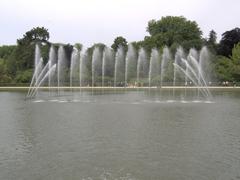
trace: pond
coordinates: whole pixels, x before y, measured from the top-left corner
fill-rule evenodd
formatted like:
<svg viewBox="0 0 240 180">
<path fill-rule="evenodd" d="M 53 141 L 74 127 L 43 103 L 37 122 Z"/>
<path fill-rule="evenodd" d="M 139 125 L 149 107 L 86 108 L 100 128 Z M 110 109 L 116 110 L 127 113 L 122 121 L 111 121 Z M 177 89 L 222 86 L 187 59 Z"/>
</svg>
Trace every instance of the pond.
<svg viewBox="0 0 240 180">
<path fill-rule="evenodd" d="M 0 179 L 8 180 L 12 179 L 25 180 L 45 179 L 43 180 L 58 179 L 76 180 L 83 179 L 166 179 L 177 180 L 196 179 L 200 180 L 219 179 L 240 179 L 240 90 L 226 90 L 212 90 L 213 97 L 207 100 L 201 99 L 196 100 L 192 95 L 197 93 L 189 90 L 187 92 L 177 91 L 171 100 L 170 91 L 160 92 L 156 90 L 134 91 L 102 90 L 86 91 L 62 92 L 61 96 L 49 95 L 49 92 L 41 92 L 35 99 L 26 99 L 26 91 L 0 91 Z"/>
</svg>

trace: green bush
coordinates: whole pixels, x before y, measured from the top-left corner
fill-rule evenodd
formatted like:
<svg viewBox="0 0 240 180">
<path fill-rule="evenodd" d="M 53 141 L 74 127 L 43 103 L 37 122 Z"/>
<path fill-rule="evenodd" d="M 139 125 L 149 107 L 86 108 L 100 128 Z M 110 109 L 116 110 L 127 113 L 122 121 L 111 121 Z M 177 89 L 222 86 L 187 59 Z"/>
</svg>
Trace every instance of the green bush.
<svg viewBox="0 0 240 180">
<path fill-rule="evenodd" d="M 18 71 L 16 75 L 15 81 L 18 83 L 30 83 L 30 80 L 31 82 L 33 72 L 32 69 L 27 69 L 29 70 L 22 71 Z"/>
</svg>

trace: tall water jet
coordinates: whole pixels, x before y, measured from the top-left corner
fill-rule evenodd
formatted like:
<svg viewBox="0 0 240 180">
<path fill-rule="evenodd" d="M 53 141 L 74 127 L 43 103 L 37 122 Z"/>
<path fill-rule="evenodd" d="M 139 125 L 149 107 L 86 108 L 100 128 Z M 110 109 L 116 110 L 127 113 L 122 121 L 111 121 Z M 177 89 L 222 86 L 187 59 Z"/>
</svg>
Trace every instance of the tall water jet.
<svg viewBox="0 0 240 180">
<path fill-rule="evenodd" d="M 187 57 L 187 60 L 190 65 L 197 71 L 197 74 L 199 74 L 198 64 L 197 62 L 199 57 L 198 52 L 195 48 L 191 48 L 189 51 L 189 53 Z M 185 86 L 189 85 L 187 84 L 192 85 L 193 82 L 188 80 L 190 79 L 187 76 L 186 74 L 185 79 Z M 186 73 L 190 73 L 189 70 L 189 66 L 186 66 Z M 197 88 L 197 92 L 199 96 L 199 88 Z M 186 95 L 186 87 L 185 89 L 185 97 Z M 192 60 L 193 59 L 195 60 L 194 64 Z"/>
<path fill-rule="evenodd" d="M 101 53 L 99 47 L 95 47 L 93 51 L 92 60 L 92 87 L 96 86 L 95 85 L 95 76 L 99 75 L 100 74 L 99 71 L 99 67 L 101 70 Z"/>
<path fill-rule="evenodd" d="M 86 85 L 90 86 L 89 83 L 91 84 L 92 77 L 91 80 L 87 79 L 87 78 L 91 77 L 91 72 L 92 74 L 91 70 L 88 69 L 87 66 L 89 62 L 89 58 L 88 53 L 87 51 L 81 51 L 80 57 L 79 70 L 79 86 L 82 87 Z M 88 80 L 88 84 L 86 84 L 87 80 Z"/>
<path fill-rule="evenodd" d="M 169 62 L 171 58 L 171 55 L 169 50 L 168 47 L 164 47 L 162 55 L 161 64 L 161 70 L 160 74 L 161 72 L 160 79 L 160 87 L 164 86 L 163 85 L 163 84 L 165 73 L 167 69 Z"/>
<path fill-rule="evenodd" d="M 112 70 L 113 70 L 115 65 L 113 64 L 116 63 L 112 60 L 114 59 L 113 57 L 113 53 L 111 49 L 107 47 L 104 48 L 104 49 L 102 61 L 102 87 L 106 86 L 105 82 L 105 78 L 108 77 L 113 76 L 111 75 L 115 73 L 113 72 L 112 74 Z"/>
<path fill-rule="evenodd" d="M 146 53 L 144 49 L 142 48 L 140 48 L 138 56 L 137 67 L 137 82 L 139 85 L 140 81 L 139 82 L 141 76 L 141 78 L 146 78 L 146 77 L 148 70 L 148 63 Z"/>
<path fill-rule="evenodd" d="M 79 62 L 79 52 L 77 48 L 73 48 L 73 50 L 71 56 L 70 72 L 70 85 L 71 89 L 73 86 L 73 82 L 77 77 L 77 72 L 79 69 L 78 70 L 79 66 L 78 64 Z"/>
<path fill-rule="evenodd" d="M 182 59 L 186 66 L 189 66 L 188 70 L 189 68 L 189 70 L 193 75 L 193 76 L 186 72 L 187 71 L 183 69 L 180 65 L 173 63 L 173 64 L 176 69 L 176 70 L 181 72 L 185 75 L 192 81 L 194 85 L 198 87 L 199 85 L 197 79 L 197 75 L 193 68 L 191 67 L 185 59 Z M 209 94 L 206 88 L 199 88 L 199 89 L 206 98 L 207 96 L 208 98 Z"/>
<path fill-rule="evenodd" d="M 41 71 L 37 68 L 37 64 L 38 65 L 41 58 L 41 52 L 39 44 L 37 43 L 35 46 L 35 56 L 34 65 L 36 76 L 35 74 L 35 78 L 36 80 L 38 76 L 40 72 Z"/>
<path fill-rule="evenodd" d="M 189 79 L 193 82 L 195 86 L 197 86 L 197 82 L 193 77 L 186 73 L 186 70 L 185 70 L 179 65 L 175 63 L 173 63 L 173 64 L 176 69 L 176 71 L 179 71 L 188 76 Z"/>
<path fill-rule="evenodd" d="M 191 48 L 189 51 L 188 57 L 186 58 L 189 58 L 191 56 L 197 60 L 198 61 L 199 56 L 198 52 L 195 48 Z"/>
<path fill-rule="evenodd" d="M 115 58 L 114 76 L 114 87 L 118 86 L 117 85 L 117 82 L 120 82 L 120 85 L 123 85 L 124 71 L 124 50 L 122 46 L 120 46 L 117 50 Z"/>
<path fill-rule="evenodd" d="M 130 78 L 136 78 L 136 73 L 137 61 L 136 52 L 132 44 L 129 44 L 128 46 L 128 50 L 126 55 L 125 66 L 125 87 L 128 86 L 128 82 Z"/>
<path fill-rule="evenodd" d="M 34 84 L 33 86 L 35 89 L 36 85 L 37 87 L 39 83 L 48 71 L 49 69 L 48 70 L 49 66 L 49 60 L 48 63 L 44 66 L 36 79 Z M 29 92 L 29 96 L 31 96 L 31 94 L 34 90 L 33 88 L 32 91 Z M 40 62 L 43 62 L 43 60 L 41 57 Z"/>
<path fill-rule="evenodd" d="M 209 81 L 210 79 L 210 77 L 207 77 L 207 73 L 209 75 L 211 74 L 211 70 L 210 67 L 211 67 L 209 63 L 209 54 L 208 50 L 206 46 L 205 46 L 200 50 L 199 57 L 199 69 L 200 75 L 202 75 L 205 80 L 206 78 L 206 81 Z"/>
<path fill-rule="evenodd" d="M 34 62 L 34 71 L 33 76 L 31 81 L 29 90 L 27 96 L 29 96 L 29 94 L 32 90 L 32 87 L 33 85 L 36 81 L 43 67 L 43 62 L 41 56 L 41 51 L 38 43 L 37 45 L 36 43 L 35 47 Z"/>
<path fill-rule="evenodd" d="M 44 75 L 36 86 L 33 92 L 30 96 L 31 97 L 35 96 L 37 92 L 39 87 L 47 80 L 48 77 L 49 79 L 49 75 L 54 74 L 53 71 L 57 70 L 56 69 L 56 64 L 55 64 L 47 71 L 48 72 L 44 74 Z"/>
<path fill-rule="evenodd" d="M 209 82 L 211 78 L 210 76 L 212 71 L 209 60 L 209 56 L 210 58 L 209 52 L 206 46 L 203 46 L 201 50 L 199 56 L 199 80 L 201 80 L 202 79 L 204 84 L 206 85 L 204 86 L 208 86 Z M 211 96 L 211 94 L 208 88 L 207 89 L 209 96 Z"/>
<path fill-rule="evenodd" d="M 85 61 L 86 52 L 82 53 L 80 53 L 79 58 L 79 86 L 82 87 L 83 80 L 84 78 L 83 76 L 84 72 L 84 67 L 85 63 L 84 59 Z"/>
<path fill-rule="evenodd" d="M 159 68 L 159 54 L 157 50 L 156 49 L 152 49 L 150 60 L 149 69 L 149 76 L 148 74 L 149 82 L 149 87 L 151 87 L 151 83 L 152 79 L 158 75 L 159 70 L 158 66 Z"/>
<path fill-rule="evenodd" d="M 49 60 L 48 63 L 43 67 L 38 76 L 35 82 L 34 86 L 38 85 L 42 78 L 48 71 L 49 69 L 48 70 L 49 66 Z M 42 57 L 40 61 L 42 61 L 43 63 L 43 61 Z"/>
<path fill-rule="evenodd" d="M 102 87 L 104 87 L 104 83 L 105 79 L 104 80 L 105 76 L 105 72 L 106 60 L 106 48 L 104 48 L 103 56 L 102 65 Z"/>
<path fill-rule="evenodd" d="M 27 97 L 29 97 L 31 92 L 33 89 L 32 89 L 37 80 L 38 76 L 37 77 L 37 72 L 42 71 L 43 67 L 43 60 L 41 57 L 40 60 L 35 68 L 33 76 L 31 81 L 29 91 L 28 89 Z M 36 70 L 37 69 L 39 70 Z"/>
<path fill-rule="evenodd" d="M 177 65 L 181 66 L 181 59 L 184 58 L 184 51 L 182 47 L 180 47 L 182 46 L 178 47 L 176 52 L 175 54 L 174 65 L 175 63 L 174 67 L 173 82 L 173 97 L 175 97 L 175 89 L 177 77 L 181 77 L 176 75 L 180 75 L 176 73 L 178 73 L 178 68 L 176 67 L 179 67 L 175 65 Z"/>
<path fill-rule="evenodd" d="M 65 51 L 63 46 L 61 45 L 58 50 L 58 57 L 57 72 L 57 82 L 58 90 L 58 94 L 60 94 L 60 86 L 64 86 L 66 73 L 67 69 L 66 56 Z"/>
<path fill-rule="evenodd" d="M 184 58 L 184 51 L 182 47 L 178 47 L 177 49 L 177 53 L 176 51 L 175 56 L 174 63 L 181 66 L 181 59 Z M 174 66 L 174 73 L 173 82 L 173 86 L 176 86 L 177 70 L 176 66 Z"/>
<path fill-rule="evenodd" d="M 194 67 L 199 63 L 194 63 L 198 61 L 199 57 L 199 55 L 196 49 L 195 48 L 191 48 L 189 51 L 189 53 L 187 57 L 187 62 L 188 60 L 189 64 L 193 65 L 191 66 Z M 195 62 L 192 61 L 194 58 Z M 199 71 L 199 69 L 195 69 L 198 71 Z M 199 73 L 200 72 L 196 73 L 199 74 Z"/>
<path fill-rule="evenodd" d="M 50 47 L 49 56 L 49 61 L 48 66 L 49 64 L 48 70 L 50 70 L 53 65 L 56 64 L 57 60 L 57 57 L 55 48 L 53 45 Z M 53 86 L 53 81 L 52 79 L 53 75 L 51 74 L 49 75 L 48 84 L 49 88 Z M 50 92 L 50 89 L 49 90 Z"/>
</svg>

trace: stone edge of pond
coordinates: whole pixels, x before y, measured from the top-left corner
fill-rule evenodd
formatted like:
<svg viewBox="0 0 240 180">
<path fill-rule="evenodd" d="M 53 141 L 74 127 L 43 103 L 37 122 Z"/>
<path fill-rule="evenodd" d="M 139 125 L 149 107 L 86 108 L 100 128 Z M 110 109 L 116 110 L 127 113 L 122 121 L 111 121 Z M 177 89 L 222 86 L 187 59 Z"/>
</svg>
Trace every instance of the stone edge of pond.
<svg viewBox="0 0 240 180">
<path fill-rule="evenodd" d="M 205 88 L 207 87 L 192 87 L 178 86 L 172 87 L 174 86 L 155 87 L 70 87 L 64 86 L 62 87 L 39 87 L 38 89 L 44 90 L 53 89 L 57 90 L 58 89 L 70 90 L 73 89 L 83 89 L 87 90 L 96 89 L 110 89 L 108 90 L 115 89 L 126 89 L 130 90 L 143 89 L 179 89 L 194 89 L 201 88 Z M 30 89 L 30 87 L 22 86 L 0 86 L 0 91 L 22 90 L 26 90 Z M 209 87 L 206 88 L 212 89 L 240 89 L 240 86 L 209 86 Z M 34 86 L 33 88 L 35 88 Z"/>
</svg>

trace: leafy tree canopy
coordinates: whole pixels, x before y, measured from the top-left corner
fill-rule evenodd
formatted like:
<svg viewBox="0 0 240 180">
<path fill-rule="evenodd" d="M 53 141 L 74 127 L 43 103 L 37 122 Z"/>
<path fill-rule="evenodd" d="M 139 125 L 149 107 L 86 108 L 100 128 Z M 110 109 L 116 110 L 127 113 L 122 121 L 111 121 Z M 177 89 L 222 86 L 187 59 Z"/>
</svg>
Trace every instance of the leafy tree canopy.
<svg viewBox="0 0 240 180">
<path fill-rule="evenodd" d="M 80 43 L 75 43 L 74 46 L 76 48 L 80 51 L 82 50 L 83 45 Z"/>
<path fill-rule="evenodd" d="M 49 44 L 48 40 L 50 36 L 49 37 L 49 33 L 47 29 L 43 27 L 36 27 L 26 32 L 23 36 L 23 38 L 18 39 L 17 42 L 17 47 L 15 52 L 14 53 L 14 59 L 17 60 L 16 63 L 16 70 L 19 71 L 33 67 L 34 51 L 35 47 L 35 43 L 39 43 L 44 42 L 42 43 L 47 43 L 47 46 L 43 52 L 42 55 L 46 61 L 47 56 L 47 52 L 49 48 Z"/>
<path fill-rule="evenodd" d="M 16 46 L 14 45 L 6 46 L 5 44 L 4 46 L 0 46 L 0 58 L 7 59 L 16 48 Z"/>
<path fill-rule="evenodd" d="M 157 45 L 157 47 L 166 45 L 170 46 L 174 43 L 182 44 L 183 42 L 185 43 L 188 41 L 194 41 L 201 42 L 201 37 L 202 33 L 198 25 L 195 21 L 191 21 L 182 16 L 165 16 L 167 17 L 163 17 L 159 20 L 152 20 L 148 22 L 148 25 L 147 30 L 153 39 L 152 41 Z"/>
<path fill-rule="evenodd" d="M 209 32 L 209 36 L 206 40 L 205 38 L 205 43 L 208 47 L 208 48 L 212 53 L 216 54 L 217 50 L 217 45 L 218 47 L 217 40 L 217 33 L 213 30 L 212 30 Z"/>
<path fill-rule="evenodd" d="M 29 44 L 27 43 L 36 42 L 43 42 L 48 43 L 49 37 L 50 37 L 49 33 L 47 29 L 43 27 L 38 27 L 31 29 L 32 30 L 26 32 L 23 36 L 23 38 L 17 40 L 18 45 Z"/>
<path fill-rule="evenodd" d="M 238 43 L 239 41 L 240 43 L 240 28 L 235 28 L 229 31 L 224 32 L 222 35 L 222 39 L 220 41 L 218 52 L 219 55 L 227 56 L 227 57 L 231 56 L 233 47 L 234 47 L 234 45 Z"/>
<path fill-rule="evenodd" d="M 121 46 L 126 50 L 127 48 L 127 40 L 121 36 L 119 36 L 115 38 L 114 42 L 111 47 L 113 47 L 111 48 L 115 51 L 117 51 L 118 47 Z"/>
<path fill-rule="evenodd" d="M 240 65 L 240 43 L 237 44 L 233 46 L 235 47 L 232 49 L 232 54 L 231 58 L 234 64 L 236 65 Z"/>
<path fill-rule="evenodd" d="M 211 44 L 216 44 L 217 37 L 217 33 L 213 30 L 211 30 L 209 34 L 208 43 Z"/>
<path fill-rule="evenodd" d="M 239 43 L 235 45 L 232 51 L 232 56 L 228 58 L 228 57 L 221 56 L 218 61 L 215 68 L 217 72 L 219 78 L 222 80 L 240 81 L 240 43 Z"/>
</svg>

